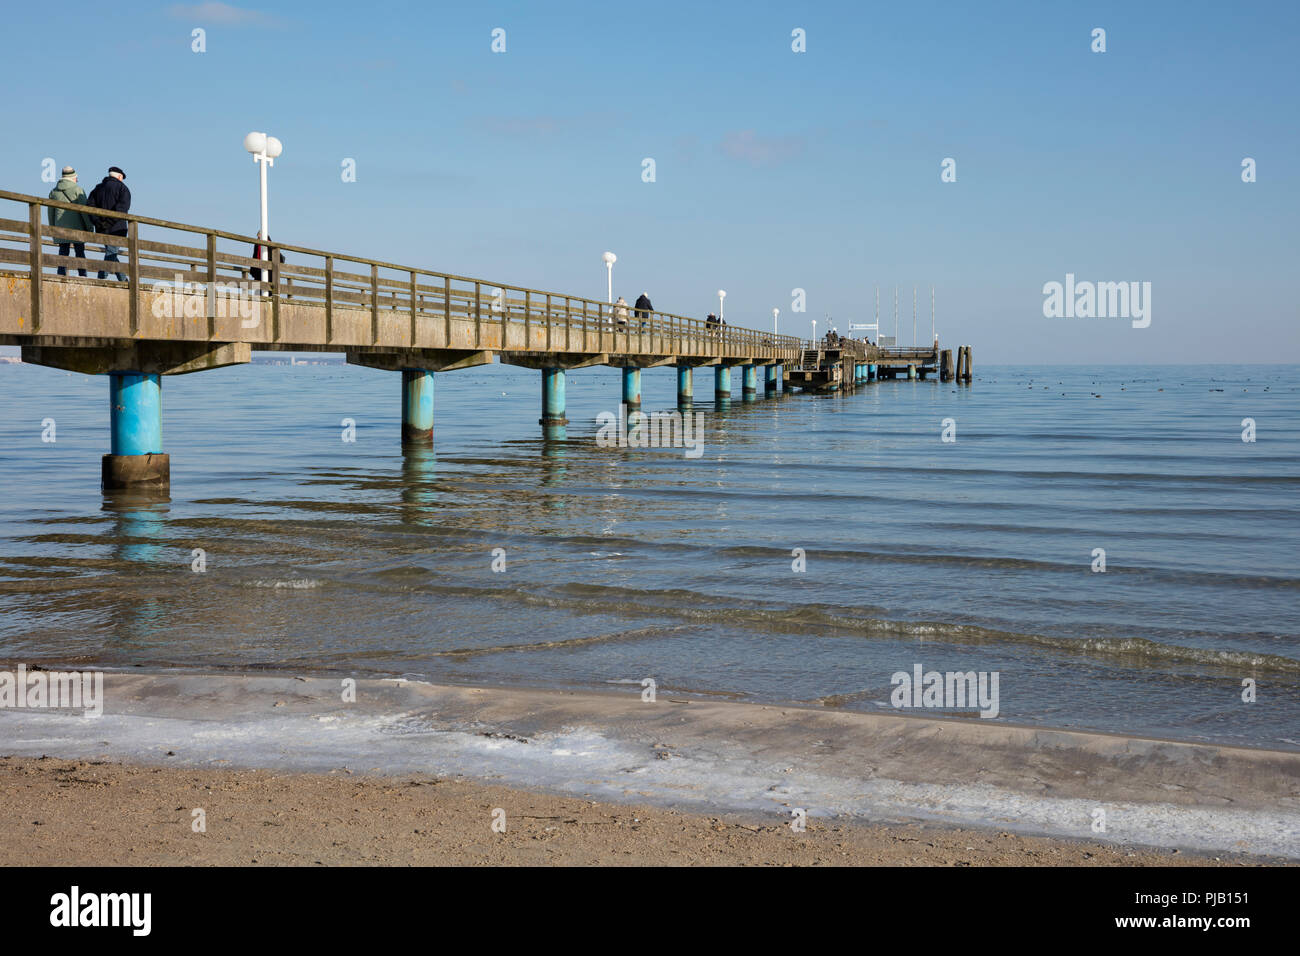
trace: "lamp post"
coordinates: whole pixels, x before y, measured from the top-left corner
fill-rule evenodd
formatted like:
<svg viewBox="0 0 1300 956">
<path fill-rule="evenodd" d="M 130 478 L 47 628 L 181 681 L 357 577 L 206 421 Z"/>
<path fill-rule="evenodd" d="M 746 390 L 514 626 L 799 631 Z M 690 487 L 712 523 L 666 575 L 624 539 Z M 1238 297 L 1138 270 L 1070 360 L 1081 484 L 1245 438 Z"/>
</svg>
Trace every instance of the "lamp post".
<svg viewBox="0 0 1300 956">
<path fill-rule="evenodd" d="M 260 258 L 268 259 L 266 244 L 269 239 L 269 226 L 267 192 L 267 170 L 282 153 L 282 143 L 276 138 L 257 131 L 248 133 L 244 139 L 244 148 L 252 155 L 254 160 L 260 167 L 260 237 L 262 241 Z"/>
<path fill-rule="evenodd" d="M 817 320 L 813 319 L 811 320 L 812 328 L 812 342 L 814 345 L 817 343 L 817 339 L 816 330 Z"/>
<path fill-rule="evenodd" d="M 780 312 L 779 308 L 773 308 L 772 312 L 773 316 L 774 324 L 774 338 L 778 333 L 778 317 Z"/>
<path fill-rule="evenodd" d="M 612 303 L 612 270 L 614 265 L 617 260 L 617 256 L 609 250 L 602 254 L 602 259 L 606 266 L 607 270 L 607 302 Z"/>
<path fill-rule="evenodd" d="M 720 302 L 719 317 L 720 320 L 725 318 L 724 301 L 727 294 L 725 290 L 720 289 L 717 293 Z"/>
</svg>

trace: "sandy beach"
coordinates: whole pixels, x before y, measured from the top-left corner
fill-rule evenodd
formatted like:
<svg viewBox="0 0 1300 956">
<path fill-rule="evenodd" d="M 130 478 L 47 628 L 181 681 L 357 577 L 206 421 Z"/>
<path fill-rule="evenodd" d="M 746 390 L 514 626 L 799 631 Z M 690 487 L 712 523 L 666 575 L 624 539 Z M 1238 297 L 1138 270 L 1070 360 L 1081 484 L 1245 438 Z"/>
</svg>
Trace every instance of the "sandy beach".
<svg viewBox="0 0 1300 956">
<path fill-rule="evenodd" d="M 102 762 L 0 757 L 0 865 L 308 865 L 755 865 L 1112 866 L 1257 864 L 1269 861 L 1237 856 L 1215 858 L 1186 853 L 1025 836 L 999 831 L 810 820 L 804 833 L 755 815 L 711 815 L 571 798 L 419 775 L 377 779 L 345 773 L 307 774 L 130 766 Z M 492 832 L 492 811 L 505 809 L 506 832 Z M 195 809 L 205 810 L 206 832 L 193 832 Z"/>
<path fill-rule="evenodd" d="M 108 672 L 101 717 L 27 708 L 0 710 L 1 861 L 9 863 L 448 864 L 606 863 L 1052 865 L 1297 861 L 1300 824 L 1300 754 L 963 720 L 664 696 L 647 703 L 637 687 L 603 693 L 441 685 L 399 680 L 361 680 L 345 695 L 336 677 Z M 497 810 L 504 814 L 505 833 L 492 829 Z M 789 826 L 802 810 L 806 831 Z M 207 829 L 195 833 L 196 809 Z"/>
</svg>

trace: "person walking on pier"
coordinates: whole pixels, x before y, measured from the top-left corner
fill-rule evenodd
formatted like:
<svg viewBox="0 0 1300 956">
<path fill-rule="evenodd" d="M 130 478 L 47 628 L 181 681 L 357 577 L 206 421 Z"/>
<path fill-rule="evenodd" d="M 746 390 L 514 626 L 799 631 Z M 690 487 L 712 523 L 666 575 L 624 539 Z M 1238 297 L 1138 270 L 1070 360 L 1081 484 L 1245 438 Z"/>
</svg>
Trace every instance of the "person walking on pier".
<svg viewBox="0 0 1300 956">
<path fill-rule="evenodd" d="M 102 181 L 90 193 L 86 204 L 106 211 L 127 213 L 130 209 L 131 195 L 124 182 L 125 176 L 122 169 L 113 165 Z M 96 232 L 115 237 L 124 237 L 129 233 L 126 220 L 106 216 L 93 216 Z M 119 262 L 118 254 L 121 250 L 121 246 L 105 243 L 104 248 L 104 262 Z M 117 272 L 116 279 L 123 282 L 127 281 L 127 275 Z M 105 279 L 108 275 L 103 271 L 99 271 L 98 278 Z"/>
<path fill-rule="evenodd" d="M 628 305 L 624 297 L 620 296 L 617 300 L 613 309 L 617 325 L 622 329 L 626 329 L 628 325 Z"/>
<path fill-rule="evenodd" d="M 262 281 L 263 277 L 263 269 L 256 267 L 252 267 L 249 271 L 250 277 L 256 281 Z M 261 243 L 256 243 L 253 248 L 251 257 L 255 259 L 263 259 L 263 248 Z M 265 272 L 265 280 L 269 285 L 273 280 L 273 270 L 268 268 Z M 279 251 L 278 258 L 280 263 L 285 263 L 285 258 L 283 252 Z M 263 238 L 259 229 L 258 238 Z M 267 258 L 271 258 L 268 249 Z M 264 290 L 264 294 L 270 293 Z M 269 245 L 269 235 L 267 239 Z"/>
<path fill-rule="evenodd" d="M 645 328 L 650 314 L 654 309 L 647 293 L 643 292 L 636 301 L 634 307 L 634 316 L 641 321 L 641 328 Z"/>
<path fill-rule="evenodd" d="M 62 177 L 50 193 L 48 198 L 68 203 L 85 204 L 86 194 L 83 188 L 79 186 L 75 169 L 71 165 L 62 168 Z M 94 228 L 88 214 L 78 211 L 59 209 L 51 207 L 48 211 L 49 223 L 50 227 L 88 232 L 93 232 Z M 71 240 L 58 243 L 58 256 L 67 257 L 71 248 L 77 258 L 85 259 L 85 242 Z M 57 274 L 64 277 L 67 273 L 66 268 L 62 265 L 57 268 Z M 83 267 L 77 270 L 80 277 L 86 277 L 87 273 Z"/>
</svg>

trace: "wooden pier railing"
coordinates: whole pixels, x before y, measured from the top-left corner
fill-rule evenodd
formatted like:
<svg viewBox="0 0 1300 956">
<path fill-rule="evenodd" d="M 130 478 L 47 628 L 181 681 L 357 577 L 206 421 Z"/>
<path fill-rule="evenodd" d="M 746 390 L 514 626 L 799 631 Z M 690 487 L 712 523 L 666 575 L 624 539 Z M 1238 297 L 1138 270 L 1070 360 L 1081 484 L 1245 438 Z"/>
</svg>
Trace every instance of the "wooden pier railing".
<svg viewBox="0 0 1300 956">
<path fill-rule="evenodd" d="M 243 335 L 209 313 L 205 337 L 214 341 L 250 341 L 257 347 L 319 349 L 393 346 L 391 331 L 394 314 L 410 323 L 405 345 L 418 348 L 421 328 L 441 323 L 443 346 L 507 349 L 511 341 L 523 341 L 531 351 L 591 351 L 593 341 L 602 352 L 707 355 L 787 361 L 798 356 L 801 339 L 733 326 L 708 325 L 704 320 L 658 311 L 640 316 L 631 305 L 617 308 L 606 302 L 285 243 L 266 242 L 269 262 L 252 256 L 257 237 L 134 214 L 111 213 L 128 224 L 126 237 L 55 228 L 45 224 L 49 208 L 99 214 L 91 207 L 1 190 L 0 200 L 26 207 L 21 218 L 0 218 L 0 277 L 21 275 L 30 281 L 30 306 L 22 334 L 39 337 L 49 318 L 42 288 L 62 266 L 73 283 L 115 284 L 114 272 L 127 276 L 128 335 L 154 337 L 143 330 L 148 291 L 182 286 L 213 301 L 208 289 L 235 289 L 260 297 L 270 308 L 270 326 Z M 292 306 L 321 310 L 325 321 L 309 337 L 282 335 L 281 312 Z M 60 243 L 87 243 L 87 258 L 57 255 Z M 121 247 L 119 263 L 101 261 L 103 244 Z M 369 335 L 355 331 L 368 315 Z M 68 335 L 67 317 L 62 318 L 59 335 Z M 337 334 L 345 318 L 348 332 L 345 340 Z M 269 270 L 261 279 L 252 279 L 253 270 Z M 520 326 L 525 335 L 507 334 L 507 329 Z M 89 274 L 84 280 L 74 274 L 82 268 Z"/>
</svg>

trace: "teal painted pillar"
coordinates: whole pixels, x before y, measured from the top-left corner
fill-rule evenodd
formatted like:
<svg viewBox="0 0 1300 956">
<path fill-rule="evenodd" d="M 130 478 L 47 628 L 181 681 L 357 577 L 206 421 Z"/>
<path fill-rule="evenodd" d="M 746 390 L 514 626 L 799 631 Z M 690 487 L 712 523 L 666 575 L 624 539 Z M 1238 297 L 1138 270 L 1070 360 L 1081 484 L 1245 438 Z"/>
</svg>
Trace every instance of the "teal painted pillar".
<svg viewBox="0 0 1300 956">
<path fill-rule="evenodd" d="M 542 376 L 542 414 L 538 424 L 549 427 L 561 426 L 569 423 L 566 414 L 566 374 L 563 368 L 543 368 L 541 372 Z"/>
<path fill-rule="evenodd" d="M 161 390 L 161 376 L 157 374 L 110 374 L 111 432 L 111 454 L 116 455 L 140 455 L 162 452 Z"/>
<path fill-rule="evenodd" d="M 867 377 L 870 382 L 878 379 L 878 369 L 876 364 L 867 364 Z"/>
<path fill-rule="evenodd" d="M 855 367 L 856 371 L 856 382 L 860 384 L 866 381 L 866 365 L 863 363 L 856 363 Z"/>
<path fill-rule="evenodd" d="M 162 453 L 161 375 L 157 374 L 127 373 L 111 373 L 109 377 L 110 389 L 110 453 L 102 458 L 102 484 L 106 490 L 141 487 L 169 488 L 169 457 Z"/>
<path fill-rule="evenodd" d="M 910 380 L 915 380 L 917 376 L 916 367 L 915 365 L 909 365 L 907 372 L 907 378 Z"/>
<path fill-rule="evenodd" d="M 433 439 L 434 393 L 434 373 L 427 369 L 402 369 L 402 428 L 401 439 L 403 444 L 431 444 Z"/>
<path fill-rule="evenodd" d="M 753 364 L 747 364 L 743 366 L 742 395 L 744 401 L 752 401 L 756 400 L 757 392 L 757 367 Z"/>
<path fill-rule="evenodd" d="M 729 402 L 731 393 L 730 390 L 730 368 L 725 365 L 721 364 L 715 367 L 715 402 Z"/>
<path fill-rule="evenodd" d="M 679 407 L 688 407 L 693 405 L 693 368 L 688 365 L 679 365 L 677 369 L 678 374 L 677 400 Z"/>
<path fill-rule="evenodd" d="M 769 396 L 776 392 L 778 380 L 778 373 L 779 365 L 768 365 L 764 367 L 764 385 L 765 395 Z"/>
<path fill-rule="evenodd" d="M 641 368 L 623 367 L 623 402 L 628 410 L 638 410 L 641 406 Z"/>
</svg>

